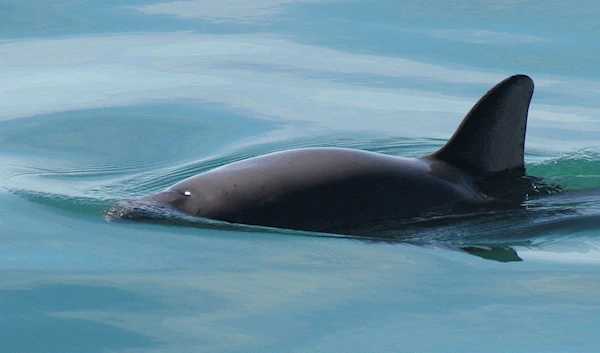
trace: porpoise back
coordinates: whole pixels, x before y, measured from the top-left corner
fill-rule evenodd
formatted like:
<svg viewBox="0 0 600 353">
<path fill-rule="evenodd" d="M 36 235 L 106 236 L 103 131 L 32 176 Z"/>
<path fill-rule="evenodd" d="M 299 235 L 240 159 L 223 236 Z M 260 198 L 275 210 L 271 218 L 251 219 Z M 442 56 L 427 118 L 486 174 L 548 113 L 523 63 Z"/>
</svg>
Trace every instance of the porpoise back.
<svg viewBox="0 0 600 353">
<path fill-rule="evenodd" d="M 141 198 L 138 201 L 165 205 L 195 216 L 235 223 L 324 232 L 350 234 L 360 224 L 415 217 L 430 212 L 444 212 L 458 204 L 478 202 L 486 196 L 481 191 L 478 182 L 496 174 L 507 172 L 524 173 L 524 143 L 528 110 L 533 92 L 533 82 L 528 76 L 516 75 L 502 81 L 485 94 L 466 116 L 454 135 L 441 149 L 430 155 L 416 159 L 398 157 L 352 149 L 332 148 L 305 148 L 272 153 L 232 163 L 186 179 L 158 193 Z M 112 210 L 113 215 L 128 218 L 136 218 L 135 212 L 122 208 Z"/>
</svg>

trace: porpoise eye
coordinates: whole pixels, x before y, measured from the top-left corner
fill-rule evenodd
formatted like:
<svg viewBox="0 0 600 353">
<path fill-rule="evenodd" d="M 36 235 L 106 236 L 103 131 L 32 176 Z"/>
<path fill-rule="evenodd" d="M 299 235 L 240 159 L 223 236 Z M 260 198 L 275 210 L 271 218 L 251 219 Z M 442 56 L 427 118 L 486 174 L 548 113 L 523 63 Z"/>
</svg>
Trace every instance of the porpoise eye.
<svg viewBox="0 0 600 353">
<path fill-rule="evenodd" d="M 191 192 L 189 191 L 185 191 L 184 190 L 183 195 L 187 197 L 191 196 Z"/>
</svg>

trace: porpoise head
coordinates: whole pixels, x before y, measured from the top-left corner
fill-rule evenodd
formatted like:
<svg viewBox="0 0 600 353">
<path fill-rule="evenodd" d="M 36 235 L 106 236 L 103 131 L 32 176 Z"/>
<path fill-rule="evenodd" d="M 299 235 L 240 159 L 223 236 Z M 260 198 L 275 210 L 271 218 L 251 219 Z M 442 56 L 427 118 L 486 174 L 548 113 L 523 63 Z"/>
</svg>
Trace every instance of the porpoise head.
<svg viewBox="0 0 600 353">
<path fill-rule="evenodd" d="M 188 191 L 165 190 L 144 197 L 132 199 L 122 199 L 105 212 L 106 215 L 109 220 L 122 219 L 140 220 L 173 218 L 180 216 L 180 212 L 187 214 L 195 214 L 193 205 L 194 203 L 192 192 Z"/>
</svg>

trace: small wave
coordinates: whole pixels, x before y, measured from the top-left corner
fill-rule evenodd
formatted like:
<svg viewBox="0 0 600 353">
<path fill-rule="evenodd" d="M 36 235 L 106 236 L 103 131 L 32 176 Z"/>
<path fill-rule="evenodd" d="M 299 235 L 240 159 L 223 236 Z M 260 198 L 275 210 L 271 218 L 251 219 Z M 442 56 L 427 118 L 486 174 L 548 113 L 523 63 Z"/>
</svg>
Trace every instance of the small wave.
<svg viewBox="0 0 600 353">
<path fill-rule="evenodd" d="M 528 174 L 539 176 L 550 182 L 562 185 L 568 190 L 600 188 L 600 147 L 597 148 L 587 148 L 560 154 L 541 163 L 533 164 L 529 164 L 527 167 Z"/>
<path fill-rule="evenodd" d="M 10 189 L 9 187 L 8 191 L 29 201 L 48 206 L 59 209 L 66 210 L 75 214 L 100 214 L 115 200 L 103 199 L 92 197 L 71 196 L 62 194 L 57 194 L 19 189 Z"/>
</svg>

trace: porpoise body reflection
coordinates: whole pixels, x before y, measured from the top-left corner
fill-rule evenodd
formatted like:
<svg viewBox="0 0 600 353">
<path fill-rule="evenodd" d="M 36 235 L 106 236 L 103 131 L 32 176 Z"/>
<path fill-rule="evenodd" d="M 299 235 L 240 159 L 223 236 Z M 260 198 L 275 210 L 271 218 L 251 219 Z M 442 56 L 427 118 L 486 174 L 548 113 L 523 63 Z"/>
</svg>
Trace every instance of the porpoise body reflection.
<svg viewBox="0 0 600 353">
<path fill-rule="evenodd" d="M 415 159 L 398 157 L 352 149 L 332 148 L 305 148 L 272 153 L 232 163 L 186 179 L 161 192 L 117 205 L 107 212 L 113 217 L 134 218 L 142 217 L 135 210 L 136 202 L 171 207 L 190 215 L 235 223 L 330 233 L 353 234 L 359 225 L 416 217 L 426 214 L 511 196 L 510 184 L 495 191 L 491 181 L 502 179 L 506 176 L 518 181 L 524 174 L 524 144 L 528 111 L 534 88 L 533 81 L 525 75 L 515 75 L 504 80 L 487 92 L 466 116 L 453 136 L 443 147 L 433 154 Z"/>
</svg>

